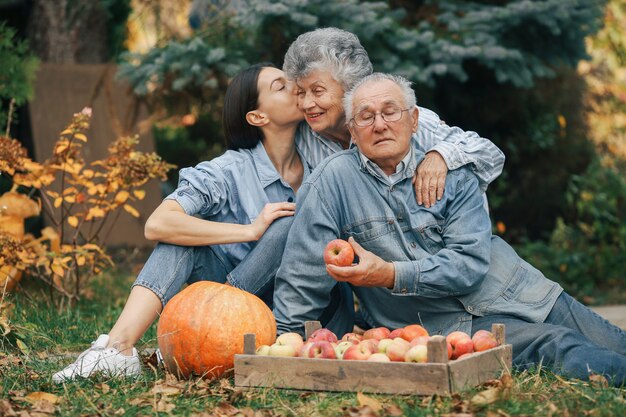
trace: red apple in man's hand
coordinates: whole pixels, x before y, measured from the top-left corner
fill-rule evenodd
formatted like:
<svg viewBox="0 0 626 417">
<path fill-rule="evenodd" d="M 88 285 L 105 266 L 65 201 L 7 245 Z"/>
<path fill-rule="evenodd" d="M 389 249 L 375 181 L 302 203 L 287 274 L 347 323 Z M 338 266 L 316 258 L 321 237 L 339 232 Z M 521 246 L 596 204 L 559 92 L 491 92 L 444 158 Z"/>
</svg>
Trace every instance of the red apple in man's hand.
<svg viewBox="0 0 626 417">
<path fill-rule="evenodd" d="M 324 251 L 324 262 L 327 264 L 332 264 L 338 266 L 348 266 L 352 265 L 354 258 L 354 251 L 351 245 L 347 241 L 340 239 L 335 239 L 328 243 Z"/>
<path fill-rule="evenodd" d="M 325 328 L 321 328 L 313 332 L 309 338 L 308 338 L 307 342 L 314 341 L 327 341 L 335 344 L 338 340 L 337 336 L 330 330 Z"/>
<path fill-rule="evenodd" d="M 471 353 L 474 351 L 472 339 L 470 337 L 466 332 L 456 331 L 449 334 L 446 339 L 450 344 L 452 348 L 452 352 L 451 359 L 457 359 L 462 355 L 466 353 Z"/>
</svg>

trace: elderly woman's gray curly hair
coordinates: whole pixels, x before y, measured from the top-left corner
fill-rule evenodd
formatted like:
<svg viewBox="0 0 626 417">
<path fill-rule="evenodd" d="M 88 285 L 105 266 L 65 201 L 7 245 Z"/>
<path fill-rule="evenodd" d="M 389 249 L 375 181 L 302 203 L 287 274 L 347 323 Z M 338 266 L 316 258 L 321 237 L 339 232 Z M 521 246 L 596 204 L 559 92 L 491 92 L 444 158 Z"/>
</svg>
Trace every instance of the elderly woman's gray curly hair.
<svg viewBox="0 0 626 417">
<path fill-rule="evenodd" d="M 373 72 L 373 68 L 367 53 L 361 44 L 357 36 L 349 32 L 335 28 L 321 28 L 301 35 L 291 44 L 284 58 L 283 70 L 288 78 L 296 81 L 306 77 L 314 70 L 329 71 L 335 80 L 339 82 L 345 91 L 350 90 L 356 82 Z"/>
</svg>

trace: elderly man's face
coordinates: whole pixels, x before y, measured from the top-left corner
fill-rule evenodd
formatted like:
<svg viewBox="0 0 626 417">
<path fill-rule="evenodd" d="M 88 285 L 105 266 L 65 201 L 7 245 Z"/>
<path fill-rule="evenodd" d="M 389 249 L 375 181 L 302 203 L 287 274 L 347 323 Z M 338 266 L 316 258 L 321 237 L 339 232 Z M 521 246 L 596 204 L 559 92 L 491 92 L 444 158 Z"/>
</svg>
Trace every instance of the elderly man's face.
<svg viewBox="0 0 626 417">
<path fill-rule="evenodd" d="M 371 125 L 363 127 L 357 126 L 352 119 L 348 125 L 353 138 L 360 151 L 388 174 L 395 172 L 396 166 L 406 155 L 409 150 L 412 133 L 416 131 L 418 123 L 418 108 L 412 108 L 402 112 L 399 120 L 391 122 L 384 121 L 381 115 L 407 109 L 404 99 L 402 89 L 394 82 L 390 80 L 383 80 L 374 82 L 368 82 L 357 89 L 353 97 L 353 116 L 360 114 L 366 114 L 374 119 Z"/>
<path fill-rule="evenodd" d="M 349 137 L 343 138 L 349 134 L 345 129 L 345 116 L 342 101 L 344 95 L 344 91 L 340 83 L 333 78 L 329 71 L 313 70 L 307 77 L 297 80 L 298 92 L 298 106 L 304 113 L 306 121 L 314 131 L 336 140 L 349 140 Z"/>
</svg>

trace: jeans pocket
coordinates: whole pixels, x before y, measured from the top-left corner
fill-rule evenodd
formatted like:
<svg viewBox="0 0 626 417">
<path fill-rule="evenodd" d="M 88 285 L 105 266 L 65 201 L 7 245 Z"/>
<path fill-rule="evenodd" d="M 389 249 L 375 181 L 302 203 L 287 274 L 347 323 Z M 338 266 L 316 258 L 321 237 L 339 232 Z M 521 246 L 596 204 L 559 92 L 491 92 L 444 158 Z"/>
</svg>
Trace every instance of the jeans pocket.
<svg viewBox="0 0 626 417">
<path fill-rule="evenodd" d="M 552 282 L 547 279 L 536 269 L 525 262 L 520 262 L 516 269 L 512 278 L 502 295 L 505 300 L 516 303 L 524 304 L 529 306 L 542 304 L 547 300 L 555 286 Z"/>
</svg>

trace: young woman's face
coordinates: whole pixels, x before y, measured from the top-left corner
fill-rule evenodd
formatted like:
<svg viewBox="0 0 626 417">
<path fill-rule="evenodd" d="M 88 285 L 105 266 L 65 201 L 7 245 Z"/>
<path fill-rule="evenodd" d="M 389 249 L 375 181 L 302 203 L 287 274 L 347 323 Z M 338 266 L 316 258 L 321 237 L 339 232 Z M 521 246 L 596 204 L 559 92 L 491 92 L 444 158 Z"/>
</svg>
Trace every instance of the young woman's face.
<svg viewBox="0 0 626 417">
<path fill-rule="evenodd" d="M 340 83 L 334 79 L 330 72 L 326 71 L 314 70 L 307 76 L 301 79 L 297 80 L 298 90 L 298 105 L 304 113 L 307 122 L 313 130 L 325 136 L 336 137 L 348 132 L 345 126 L 345 116 L 342 101 L 344 95 L 344 91 Z"/>
<path fill-rule="evenodd" d="M 272 122 L 277 125 L 284 125 L 297 123 L 303 120 L 303 116 L 302 111 L 298 108 L 297 103 L 296 87 L 294 83 L 287 80 L 282 70 L 270 67 L 264 67 L 259 74 L 257 86 L 259 93 L 258 101 L 259 105 L 258 110 L 267 114 Z"/>
</svg>

